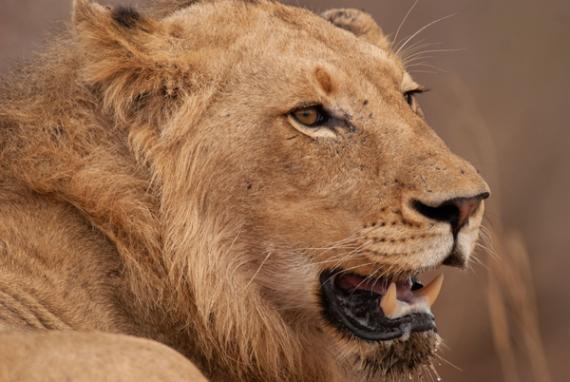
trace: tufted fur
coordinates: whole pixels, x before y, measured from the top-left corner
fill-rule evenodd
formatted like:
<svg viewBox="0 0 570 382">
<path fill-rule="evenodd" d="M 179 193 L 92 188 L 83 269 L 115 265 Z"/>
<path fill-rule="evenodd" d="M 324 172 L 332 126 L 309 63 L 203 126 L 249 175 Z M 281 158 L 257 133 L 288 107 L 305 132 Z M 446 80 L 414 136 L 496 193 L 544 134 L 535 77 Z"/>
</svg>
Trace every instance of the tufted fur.
<svg viewBox="0 0 570 382">
<path fill-rule="evenodd" d="M 451 153 L 401 95 L 413 82 L 381 31 L 368 14 L 352 10 L 328 11 L 322 18 L 307 11 L 268 1 L 163 1 L 145 14 L 125 7 L 112 10 L 86 0 L 75 0 L 71 36 L 58 39 L 45 54 L 5 79 L 0 96 L 0 302 L 13 305 L 10 313 L 0 308 L 0 328 L 74 329 L 124 333 L 159 340 L 189 357 L 211 380 L 286 381 L 355 381 L 420 370 L 432 357 L 439 339 L 434 333 L 415 334 L 407 342 L 367 343 L 341 334 L 322 319 L 317 276 L 321 270 L 336 267 L 350 268 L 368 276 L 407 274 L 439 265 L 451 250 L 450 228 L 428 222 L 410 208 L 408 201 L 418 198 L 428 204 L 487 191 L 487 187 L 472 166 Z M 286 112 L 306 102 L 326 103 L 344 121 L 335 129 L 336 139 L 310 138 L 289 125 Z M 475 242 L 483 208 L 459 234 L 458 254 L 467 259 Z"/>
</svg>

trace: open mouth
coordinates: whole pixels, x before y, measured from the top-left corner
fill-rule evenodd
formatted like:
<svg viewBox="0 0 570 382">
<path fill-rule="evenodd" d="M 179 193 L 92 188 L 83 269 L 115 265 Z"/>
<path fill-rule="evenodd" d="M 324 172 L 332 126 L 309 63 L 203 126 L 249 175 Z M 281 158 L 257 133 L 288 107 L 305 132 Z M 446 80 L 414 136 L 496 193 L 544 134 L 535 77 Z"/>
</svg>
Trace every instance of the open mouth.
<svg viewBox="0 0 570 382">
<path fill-rule="evenodd" d="M 410 277 L 394 280 L 387 278 L 371 281 L 362 276 L 351 273 L 346 273 L 341 270 L 330 270 L 322 272 L 320 277 L 321 287 L 321 296 L 325 317 L 335 326 L 342 331 L 350 333 L 360 338 L 371 341 L 385 341 L 399 338 L 406 339 L 412 332 L 437 331 L 435 320 L 430 308 L 438 296 L 442 285 L 443 275 L 438 276 L 428 285 L 424 287 L 415 277 Z"/>
</svg>

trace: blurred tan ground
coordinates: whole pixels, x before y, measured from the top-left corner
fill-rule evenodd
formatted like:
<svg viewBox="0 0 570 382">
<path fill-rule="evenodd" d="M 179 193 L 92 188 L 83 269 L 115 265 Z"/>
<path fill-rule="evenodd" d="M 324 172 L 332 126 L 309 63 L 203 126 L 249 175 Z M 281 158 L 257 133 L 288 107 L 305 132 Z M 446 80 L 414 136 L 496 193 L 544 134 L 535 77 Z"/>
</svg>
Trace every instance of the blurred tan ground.
<svg viewBox="0 0 570 382">
<path fill-rule="evenodd" d="M 457 15 L 428 29 L 415 40 L 441 44 L 426 49 L 461 49 L 455 52 L 433 54 L 425 63 L 437 67 L 436 73 L 424 73 L 435 69 L 426 66 L 416 67 L 415 76 L 432 91 L 420 99 L 428 120 L 456 152 L 470 159 L 488 179 L 494 192 L 488 214 L 492 219 L 502 215 L 505 227 L 521 231 L 528 246 L 538 302 L 540 323 L 553 381 L 570 381 L 570 294 L 566 289 L 570 263 L 570 225 L 567 221 L 570 214 L 569 103 L 570 79 L 570 2 L 563 0 L 421 0 L 399 35 L 407 36 L 431 21 L 450 14 Z M 493 347 L 486 299 L 487 273 L 484 267 L 475 264 L 472 270 L 447 272 L 447 284 L 436 309 L 441 333 L 448 347 L 444 356 L 463 371 L 443 364 L 439 369 L 445 381 L 498 381 L 502 379 L 497 355 Z M 60 29 L 63 22 L 68 19 L 70 0 L 0 0 L 0 71 L 5 71 L 15 59 L 29 56 L 40 47 L 48 32 Z M 393 34 L 413 0 L 323 1 L 289 1 L 319 11 L 332 7 L 357 7 L 371 12 L 387 33 Z M 519 378 L 524 381 L 533 379 L 524 358 L 519 353 Z M 515 344 L 523 344 L 523 339 L 517 334 L 513 340 Z M 517 326 L 516 317 L 510 323 Z"/>
</svg>

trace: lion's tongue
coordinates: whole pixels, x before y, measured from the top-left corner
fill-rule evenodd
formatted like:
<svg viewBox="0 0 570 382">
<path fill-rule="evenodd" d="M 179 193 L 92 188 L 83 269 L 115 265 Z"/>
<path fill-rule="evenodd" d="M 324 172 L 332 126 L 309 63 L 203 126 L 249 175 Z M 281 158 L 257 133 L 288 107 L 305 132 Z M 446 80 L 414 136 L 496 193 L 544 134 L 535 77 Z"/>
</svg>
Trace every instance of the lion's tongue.
<svg viewBox="0 0 570 382">
<path fill-rule="evenodd" d="M 354 291 L 358 290 L 363 291 L 369 291 L 380 295 L 384 295 L 387 292 L 388 288 L 391 284 L 388 279 L 381 278 L 381 279 L 372 281 L 362 276 L 354 274 L 347 274 L 338 277 L 338 285 L 343 289 L 349 291 Z M 397 291 L 397 297 L 403 301 L 407 301 L 413 297 L 412 288 L 413 283 L 411 279 L 409 278 L 401 280 L 391 283 L 395 284 Z"/>
<path fill-rule="evenodd" d="M 388 285 L 387 281 L 382 280 L 375 282 L 368 280 L 364 277 L 357 275 L 353 274 L 341 275 L 337 280 L 340 287 L 345 290 L 350 291 L 360 290 L 367 291 L 382 295 L 387 291 Z"/>
</svg>

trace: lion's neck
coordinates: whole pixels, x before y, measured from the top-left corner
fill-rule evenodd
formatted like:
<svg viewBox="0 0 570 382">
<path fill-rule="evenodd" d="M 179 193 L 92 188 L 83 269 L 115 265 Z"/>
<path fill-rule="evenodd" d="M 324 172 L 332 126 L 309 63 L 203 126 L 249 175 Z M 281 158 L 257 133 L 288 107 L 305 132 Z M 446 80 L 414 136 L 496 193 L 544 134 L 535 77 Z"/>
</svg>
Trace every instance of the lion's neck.
<svg viewBox="0 0 570 382">
<path fill-rule="evenodd" d="M 158 288 L 151 288 L 159 280 L 164 280 L 166 272 L 161 260 L 162 243 L 157 190 L 150 186 L 150 171 L 137 163 L 129 148 L 127 132 L 114 126 L 112 120 L 104 115 L 97 106 L 98 101 L 90 91 L 78 85 L 77 60 L 72 51 L 62 46 L 36 64 L 39 70 L 32 67 L 12 75 L 0 91 L 0 179 L 14 187 L 65 202 L 74 207 L 114 244 L 129 277 L 129 288 L 139 296 L 148 296 L 149 300 L 159 301 Z"/>
<path fill-rule="evenodd" d="M 212 270 L 212 258 L 227 259 L 229 249 L 214 240 L 208 242 L 205 238 L 218 238 L 216 225 L 212 223 L 208 235 L 205 221 L 193 222 L 197 229 L 194 236 L 170 237 L 165 246 L 165 232 L 189 231 L 191 210 L 182 211 L 176 216 L 164 216 L 161 187 L 151 181 L 153 175 L 148 167 L 138 163 L 131 150 L 127 131 L 119 128 L 97 108 L 98 100 L 85 89 L 76 85 L 76 58 L 64 49 L 54 59 L 42 64 L 42 70 L 14 77 L 12 84 L 0 92 L 0 177 L 28 190 L 64 202 L 74 207 L 115 246 L 125 274 L 124 290 L 118 292 L 125 308 L 137 323 L 138 335 L 150 337 L 172 346 L 208 370 L 216 380 L 239 380 L 241 375 L 230 375 L 221 370 L 243 370 L 246 363 L 247 381 L 284 380 L 335 381 L 334 365 L 325 352 L 304 354 L 302 341 L 294 331 L 281 321 L 279 315 L 266 306 L 259 293 L 252 289 L 237 292 L 232 297 L 233 285 L 246 285 L 247 281 L 235 279 L 219 281 L 221 272 L 229 268 L 224 259 Z M 227 298 L 212 301 L 212 285 Z M 179 226 L 166 226 L 169 221 L 178 222 Z"/>
</svg>

